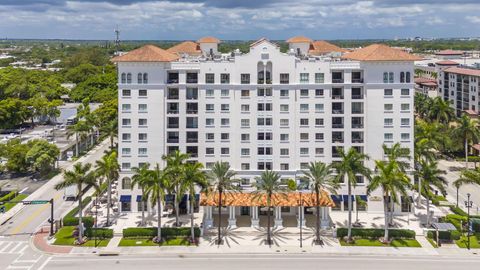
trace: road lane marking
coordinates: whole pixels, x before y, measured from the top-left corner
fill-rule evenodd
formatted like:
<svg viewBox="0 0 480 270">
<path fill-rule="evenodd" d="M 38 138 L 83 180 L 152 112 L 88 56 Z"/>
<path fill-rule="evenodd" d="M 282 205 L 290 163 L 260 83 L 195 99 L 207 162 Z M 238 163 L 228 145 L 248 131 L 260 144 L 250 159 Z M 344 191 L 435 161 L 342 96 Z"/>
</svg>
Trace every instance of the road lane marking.
<svg viewBox="0 0 480 270">
<path fill-rule="evenodd" d="M 15 247 L 10 250 L 9 253 L 15 253 L 15 250 L 20 247 L 20 246 L 24 244 L 25 243 L 20 242 L 18 243 L 17 243 Z"/>
<path fill-rule="evenodd" d="M 53 257 L 48 257 L 38 269 L 39 270 L 43 270 L 48 263 L 49 263 L 52 258 Z"/>
<path fill-rule="evenodd" d="M 7 243 L 1 250 L 0 248 L 0 253 L 2 253 L 8 249 L 14 242 L 5 242 Z"/>
<path fill-rule="evenodd" d="M 34 212 L 19 225 L 12 231 L 12 234 L 16 234 L 20 232 L 27 226 L 36 218 L 46 210 L 50 207 L 51 207 L 50 204 L 46 204 L 44 205 L 43 205 L 38 209 Z M 61 192 L 54 197 L 54 200 L 58 200 L 61 196 Z"/>
</svg>

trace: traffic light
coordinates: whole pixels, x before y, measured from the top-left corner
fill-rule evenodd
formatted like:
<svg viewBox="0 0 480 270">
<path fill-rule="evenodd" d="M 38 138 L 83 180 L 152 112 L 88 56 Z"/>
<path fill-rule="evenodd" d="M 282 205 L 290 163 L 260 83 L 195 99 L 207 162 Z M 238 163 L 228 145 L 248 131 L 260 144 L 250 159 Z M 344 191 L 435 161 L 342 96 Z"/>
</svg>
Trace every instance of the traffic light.
<svg viewBox="0 0 480 270">
<path fill-rule="evenodd" d="M 1 206 L 0 209 L 0 213 L 5 213 L 6 209 L 6 207 L 5 206 Z"/>
</svg>

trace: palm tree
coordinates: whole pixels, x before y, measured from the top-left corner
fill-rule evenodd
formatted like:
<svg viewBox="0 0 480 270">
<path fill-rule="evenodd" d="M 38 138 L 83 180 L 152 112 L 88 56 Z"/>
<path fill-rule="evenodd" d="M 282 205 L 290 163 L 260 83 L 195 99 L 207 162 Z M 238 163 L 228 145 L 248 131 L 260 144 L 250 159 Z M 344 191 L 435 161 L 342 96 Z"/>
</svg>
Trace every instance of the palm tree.
<svg viewBox="0 0 480 270">
<path fill-rule="evenodd" d="M 433 161 L 421 160 L 415 174 L 420 179 L 419 183 L 421 190 L 425 195 L 427 199 L 427 228 L 430 224 L 430 201 L 433 187 L 437 188 L 442 194 L 446 194 L 445 186 L 447 183 L 443 175 L 447 174 L 445 171 L 438 169 L 438 161 Z"/>
<path fill-rule="evenodd" d="M 348 196 L 348 229 L 347 240 L 351 242 L 352 212 L 352 187 L 356 187 L 357 181 L 357 175 L 365 177 L 370 180 L 371 176 L 371 171 L 364 165 L 364 161 L 368 160 L 369 157 L 365 154 L 357 152 L 355 148 L 351 147 L 346 153 L 341 147 L 337 149 L 341 159 L 341 161 L 333 163 L 332 166 L 336 171 L 337 175 L 336 177 L 336 181 L 341 183 L 345 181 L 347 182 Z"/>
<path fill-rule="evenodd" d="M 208 176 L 210 189 L 214 192 L 218 192 L 219 196 L 218 207 L 218 236 L 217 243 L 219 246 L 222 242 L 221 229 L 221 218 L 222 198 L 223 194 L 232 191 L 236 190 L 238 188 L 233 184 L 237 181 L 234 178 L 236 174 L 233 170 L 230 170 L 230 165 L 226 162 L 216 162 L 213 166 Z"/>
<path fill-rule="evenodd" d="M 87 138 L 88 132 L 89 132 L 89 128 L 85 120 L 79 120 L 78 122 L 74 124 L 67 127 L 67 129 L 66 136 L 67 134 L 67 139 L 72 138 L 70 137 L 75 136 L 75 155 L 78 156 L 79 154 L 79 143 Z"/>
<path fill-rule="evenodd" d="M 104 135 L 108 137 L 109 137 L 110 143 L 110 148 L 113 149 L 114 147 L 114 140 L 117 136 L 118 132 L 118 119 L 114 118 L 116 119 L 112 120 L 104 125 L 101 125 L 101 129 L 100 130 L 102 133 Z"/>
<path fill-rule="evenodd" d="M 175 194 L 175 203 L 174 201 L 175 206 L 176 226 L 180 226 L 179 219 L 179 204 L 183 196 L 182 189 L 182 176 L 184 168 L 185 162 L 190 156 L 177 150 L 168 155 L 161 158 L 166 161 L 166 166 L 165 171 L 169 180 L 170 184 L 170 191 Z"/>
<path fill-rule="evenodd" d="M 311 188 L 315 194 L 316 200 L 316 235 L 315 244 L 321 244 L 320 233 L 320 201 L 321 191 L 326 190 L 332 193 L 336 194 L 336 190 L 339 186 L 332 176 L 332 168 L 324 163 L 320 162 L 311 162 L 309 165 L 307 170 L 303 171 L 304 177 L 303 175 L 302 179 L 308 182 Z"/>
<path fill-rule="evenodd" d="M 161 234 L 161 230 L 162 224 L 161 225 L 162 209 L 163 202 L 168 184 L 164 171 L 160 169 L 158 162 L 153 170 L 149 170 L 150 176 L 147 182 L 145 188 L 145 192 L 146 196 L 151 198 L 152 205 L 157 205 L 157 236 L 154 240 L 155 242 L 160 243 L 162 238 Z"/>
<path fill-rule="evenodd" d="M 134 173 L 132 177 L 132 189 L 136 186 L 137 186 L 142 190 L 141 207 L 142 217 L 141 226 L 145 226 L 145 202 L 147 202 L 148 198 L 146 193 L 145 190 L 150 183 L 152 182 L 151 179 L 151 171 L 149 170 L 150 164 L 148 163 L 144 163 L 141 167 L 137 168 L 138 167 L 131 168 Z"/>
<path fill-rule="evenodd" d="M 453 184 L 456 188 L 457 192 L 456 201 L 456 205 L 458 208 L 458 203 L 459 197 L 458 199 L 459 193 L 458 195 L 459 189 L 460 187 L 467 184 L 472 184 L 480 186 L 480 169 L 476 168 L 477 169 L 469 170 L 463 170 L 459 178 L 453 182 Z"/>
<path fill-rule="evenodd" d="M 267 170 L 267 171 L 262 172 L 261 176 L 256 178 L 256 184 L 255 182 L 256 191 L 253 192 L 252 200 L 256 200 L 258 202 L 263 202 L 264 199 L 266 199 L 267 213 L 267 244 L 271 246 L 272 243 L 271 238 L 271 211 L 272 199 L 280 195 L 281 194 L 286 195 L 284 192 L 287 190 L 282 186 L 281 177 L 277 172 Z"/>
<path fill-rule="evenodd" d="M 107 213 L 106 226 L 110 226 L 110 209 L 112 204 L 111 201 L 111 186 L 112 182 L 119 178 L 119 174 L 120 168 L 117 159 L 117 151 L 113 151 L 108 153 L 103 156 L 101 160 L 97 160 L 95 167 L 95 172 L 98 177 L 104 177 L 107 182 Z"/>
<path fill-rule="evenodd" d="M 196 162 L 194 163 L 189 163 L 185 165 L 183 177 L 183 182 L 189 196 L 190 203 L 191 217 L 191 239 L 192 243 L 195 242 L 194 225 L 194 209 L 196 194 L 196 188 L 204 189 L 207 188 L 208 184 L 206 175 L 204 171 L 202 171 L 203 167 L 201 163 Z"/>
<path fill-rule="evenodd" d="M 64 171 L 64 180 L 56 185 L 55 184 L 55 189 L 58 190 L 66 188 L 66 187 L 75 186 L 77 187 L 77 192 L 79 215 L 79 226 L 78 243 L 83 243 L 83 231 L 82 214 L 83 210 L 82 199 L 84 193 L 83 191 L 86 186 L 92 186 L 99 191 L 99 187 L 96 181 L 95 174 L 94 172 L 90 170 L 92 166 L 89 162 L 83 165 L 82 163 L 76 163 L 74 166 L 72 171 Z"/>
<path fill-rule="evenodd" d="M 390 147 L 386 146 L 388 145 L 383 144 L 382 147 L 384 153 L 387 157 L 388 161 L 396 163 L 396 164 L 401 171 L 404 172 L 409 169 L 410 165 L 410 163 L 404 160 L 410 160 L 411 158 L 410 148 L 403 148 L 400 143 L 396 143 Z"/>
<path fill-rule="evenodd" d="M 468 170 L 468 147 L 469 143 L 473 143 L 477 142 L 480 138 L 480 131 L 478 128 L 478 120 L 472 119 L 464 114 L 458 119 L 457 124 L 452 131 L 452 136 L 462 140 L 464 142 L 465 160 L 465 166 Z"/>
<path fill-rule="evenodd" d="M 388 234 L 389 224 L 392 219 L 393 213 L 393 204 L 399 202 L 398 194 L 407 198 L 407 189 L 410 185 L 410 180 L 406 174 L 399 165 L 399 164 L 393 161 L 375 161 L 376 165 L 376 174 L 370 182 L 367 188 L 367 194 L 371 194 L 375 189 L 381 188 L 384 196 L 384 205 L 385 227 L 384 242 L 388 243 L 389 238 Z M 390 201 L 390 207 L 387 205 Z"/>
<path fill-rule="evenodd" d="M 421 118 L 424 119 L 428 113 L 430 107 L 432 102 L 432 99 L 425 95 L 417 92 L 415 95 L 414 100 L 414 106 L 416 114 Z"/>
<path fill-rule="evenodd" d="M 440 123 L 447 124 L 455 117 L 455 113 L 453 109 L 450 105 L 449 101 L 445 101 L 442 97 L 435 97 L 432 101 L 428 113 L 428 118 L 432 121 L 436 121 Z"/>
</svg>

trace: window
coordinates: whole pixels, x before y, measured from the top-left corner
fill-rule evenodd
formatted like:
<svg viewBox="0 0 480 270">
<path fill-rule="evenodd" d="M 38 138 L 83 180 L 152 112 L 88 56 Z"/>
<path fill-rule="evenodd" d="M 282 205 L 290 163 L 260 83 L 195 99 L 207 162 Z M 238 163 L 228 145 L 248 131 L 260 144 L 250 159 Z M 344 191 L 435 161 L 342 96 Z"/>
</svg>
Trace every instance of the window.
<svg viewBox="0 0 480 270">
<path fill-rule="evenodd" d="M 229 110 L 229 104 L 221 104 L 221 111 L 224 112 L 228 112 Z"/>
<path fill-rule="evenodd" d="M 198 117 L 187 117 L 186 120 L 186 128 L 198 128 Z"/>
<path fill-rule="evenodd" d="M 280 73 L 280 84 L 289 84 L 289 74 L 287 73 Z"/>
<path fill-rule="evenodd" d="M 315 73 L 315 83 L 319 84 L 320 83 L 324 83 L 324 73 Z"/>
<path fill-rule="evenodd" d="M 138 93 L 139 97 L 147 97 L 147 90 L 143 89 L 142 89 L 140 90 L 139 91 L 139 95 Z"/>
<path fill-rule="evenodd" d="M 322 118 L 316 118 L 315 121 L 315 126 L 324 126 L 324 119 Z"/>
<path fill-rule="evenodd" d="M 198 112 L 198 103 L 186 103 L 186 113 L 189 114 L 197 114 Z"/>
<path fill-rule="evenodd" d="M 241 169 L 244 170 L 250 170 L 250 163 L 241 163 Z M 242 180 L 242 183 L 243 184 L 246 184 L 244 183 L 243 182 Z M 246 185 L 248 185 L 247 183 Z"/>
<path fill-rule="evenodd" d="M 179 118 L 177 117 L 168 117 L 167 120 L 167 127 L 170 128 L 179 128 Z"/>
<path fill-rule="evenodd" d="M 221 150 L 221 155 L 229 155 L 229 148 L 227 147 L 222 147 Z"/>
<path fill-rule="evenodd" d="M 143 83 L 146 84 L 148 83 L 148 73 L 144 73 L 143 76 Z"/>
<path fill-rule="evenodd" d="M 215 135 L 214 133 L 206 133 L 206 140 L 209 141 L 214 141 Z"/>
<path fill-rule="evenodd" d="M 402 118 L 401 121 L 401 126 L 409 126 L 410 124 L 409 118 Z"/>
<path fill-rule="evenodd" d="M 189 84 L 194 84 L 198 83 L 198 73 L 195 73 L 187 72 L 186 77 L 186 82 Z"/>
<path fill-rule="evenodd" d="M 280 170 L 289 170 L 289 164 L 287 163 L 281 163 L 280 166 Z"/>
<path fill-rule="evenodd" d="M 272 147 L 258 147 L 257 150 L 257 154 L 260 155 L 272 155 Z"/>
<path fill-rule="evenodd" d="M 122 155 L 124 156 L 132 154 L 131 153 L 131 149 L 129 148 L 122 148 Z"/>
<path fill-rule="evenodd" d="M 122 121 L 122 126 L 130 126 L 131 124 L 131 119 L 127 118 L 123 118 Z"/>
<path fill-rule="evenodd" d="M 248 104 L 242 104 L 241 107 L 241 112 L 249 112 L 250 111 L 249 108 L 250 108 Z"/>
<path fill-rule="evenodd" d="M 281 104 L 280 107 L 280 111 L 283 112 L 288 112 L 289 110 L 289 105 L 287 104 Z"/>
<path fill-rule="evenodd" d="M 272 111 L 272 103 L 261 103 L 257 104 L 257 110 L 260 111 Z"/>
<path fill-rule="evenodd" d="M 141 156 L 146 156 L 147 154 L 147 148 L 138 148 L 138 155 Z"/>
<path fill-rule="evenodd" d="M 178 143 L 179 141 L 179 132 L 167 132 L 167 143 Z"/>
<path fill-rule="evenodd" d="M 214 148 L 208 147 L 210 148 L 206 148 L 206 153 L 205 151 L 206 155 L 214 155 Z"/>
<path fill-rule="evenodd" d="M 315 133 L 315 140 L 318 141 L 324 141 L 324 133 Z"/>
<path fill-rule="evenodd" d="M 129 104 L 122 104 L 122 111 L 125 112 L 129 112 L 131 109 L 131 105 Z"/>
<path fill-rule="evenodd" d="M 241 74 L 241 84 L 250 84 L 250 74 Z"/>
<path fill-rule="evenodd" d="M 393 126 L 393 119 L 391 118 L 385 118 L 384 121 L 384 126 L 388 127 Z"/>
<path fill-rule="evenodd" d="M 173 99 L 178 100 L 179 98 L 179 89 L 177 88 L 168 88 L 168 93 L 167 98 L 169 99 Z"/>
<path fill-rule="evenodd" d="M 309 165 L 307 164 L 309 163 L 303 162 L 301 163 L 300 164 L 300 169 L 305 170 L 307 170 Z"/>
<path fill-rule="evenodd" d="M 221 97 L 228 97 L 229 95 L 229 90 L 227 89 L 222 89 L 221 92 Z"/>
<path fill-rule="evenodd" d="M 131 73 L 127 73 L 127 84 L 131 84 L 132 82 L 132 74 Z"/>
<path fill-rule="evenodd" d="M 138 111 L 141 112 L 147 112 L 147 104 L 138 104 Z"/>
<path fill-rule="evenodd" d="M 315 110 L 317 113 L 322 112 L 324 112 L 324 104 L 315 104 Z"/>
<path fill-rule="evenodd" d="M 388 75 L 389 81 L 389 83 L 394 83 L 394 73 L 393 72 L 389 72 L 389 77 Z"/>
<path fill-rule="evenodd" d="M 214 119 L 212 118 L 206 118 L 206 126 L 214 126 Z"/>
<path fill-rule="evenodd" d="M 121 169 L 124 170 L 130 170 L 131 166 L 131 164 L 129 163 L 122 163 L 122 165 Z"/>
<path fill-rule="evenodd" d="M 400 83 L 405 83 L 405 72 L 400 72 Z"/>
<path fill-rule="evenodd" d="M 289 141 L 289 134 L 280 134 L 280 139 L 282 142 L 286 142 Z"/>
<path fill-rule="evenodd" d="M 249 97 L 250 95 L 250 90 L 241 90 L 241 97 Z"/>
<path fill-rule="evenodd" d="M 131 90 L 127 89 L 123 89 L 122 92 L 122 96 L 125 97 L 130 97 L 131 95 Z"/>
<path fill-rule="evenodd" d="M 221 76 L 221 84 L 229 84 L 230 82 L 230 74 L 226 73 L 222 73 Z"/>
<path fill-rule="evenodd" d="M 272 162 L 258 162 L 257 165 L 257 169 L 260 170 L 272 170 L 273 165 Z"/>
<path fill-rule="evenodd" d="M 303 112 L 308 112 L 309 108 L 309 105 L 307 104 L 300 104 L 300 111 Z"/>
<path fill-rule="evenodd" d="M 303 97 L 308 97 L 309 95 L 309 90 L 307 89 L 301 89 L 300 92 L 300 96 Z"/>
<path fill-rule="evenodd" d="M 228 118 L 221 118 L 221 126 L 224 127 L 228 127 L 230 124 L 230 119 Z"/>
<path fill-rule="evenodd" d="M 248 148 L 241 148 L 241 155 L 244 156 L 249 156 L 250 154 L 250 149 Z"/>
<path fill-rule="evenodd" d="M 391 89 L 384 89 L 384 96 L 393 96 L 393 90 Z"/>
<path fill-rule="evenodd" d="M 212 73 L 206 73 L 205 76 L 205 83 L 208 84 L 214 84 L 215 82 L 214 78 L 214 74 Z"/>
<path fill-rule="evenodd" d="M 280 119 L 280 126 L 283 127 L 288 127 L 289 125 L 289 119 Z"/>
<path fill-rule="evenodd" d="M 131 139 L 131 134 L 129 133 L 122 133 L 122 141 L 130 141 Z"/>
<path fill-rule="evenodd" d="M 394 141 L 393 140 L 393 133 L 384 133 L 384 140 L 388 142 Z"/>
<path fill-rule="evenodd" d="M 280 96 L 283 97 L 288 97 L 289 95 L 289 90 L 282 89 L 281 91 L 280 89 Z"/>
<path fill-rule="evenodd" d="M 309 122 L 309 119 L 305 118 L 301 118 L 300 121 L 300 126 L 308 126 Z"/>
<path fill-rule="evenodd" d="M 147 133 L 139 133 L 138 136 L 138 140 L 143 142 L 147 141 L 148 135 L 147 137 Z"/>
<path fill-rule="evenodd" d="M 309 83 L 309 73 L 300 73 L 300 83 Z"/>
<path fill-rule="evenodd" d="M 257 125 L 260 126 L 271 126 L 272 124 L 272 118 L 258 118 L 257 121 Z"/>
<path fill-rule="evenodd" d="M 186 99 L 189 100 L 197 100 L 198 98 L 198 89 L 196 88 L 187 88 L 186 91 Z"/>
<path fill-rule="evenodd" d="M 324 89 L 316 89 L 315 92 L 315 96 L 318 97 L 323 97 L 324 95 Z"/>
<path fill-rule="evenodd" d="M 123 73 L 121 75 L 121 83 L 124 84 L 126 83 L 126 75 L 127 74 Z"/>
<path fill-rule="evenodd" d="M 383 75 L 383 83 L 388 83 L 388 72 L 384 72 Z"/>
<path fill-rule="evenodd" d="M 206 97 L 213 97 L 214 95 L 214 90 L 212 89 L 206 89 L 206 95 L 205 93 Z"/>
<path fill-rule="evenodd" d="M 410 72 L 406 72 L 406 83 L 410 83 L 411 81 L 411 76 Z"/>
<path fill-rule="evenodd" d="M 142 84 L 143 82 L 143 74 L 142 73 L 138 73 L 137 78 L 137 82 L 138 84 Z"/>
<path fill-rule="evenodd" d="M 241 134 L 241 140 L 242 142 L 246 142 L 250 141 L 250 134 Z"/>
<path fill-rule="evenodd" d="M 270 88 L 261 88 L 257 89 L 257 96 L 272 96 L 272 89 Z"/>
<path fill-rule="evenodd" d="M 392 111 L 393 109 L 393 104 L 384 104 L 384 110 L 387 111 Z"/>
<path fill-rule="evenodd" d="M 211 162 L 207 162 L 206 164 L 205 162 L 205 167 L 208 169 L 214 168 L 213 167 L 215 163 Z"/>
<path fill-rule="evenodd" d="M 131 179 L 127 177 L 123 177 L 125 178 L 122 178 L 122 189 L 131 189 Z"/>
<path fill-rule="evenodd" d="M 324 155 L 324 148 L 315 148 L 315 155 L 320 156 Z"/>
<path fill-rule="evenodd" d="M 289 149 L 287 148 L 281 148 L 280 151 L 280 155 L 283 156 L 288 156 L 289 154 Z"/>
<path fill-rule="evenodd" d="M 401 95 L 404 96 L 408 96 L 410 92 L 410 89 L 401 89 Z"/>
<path fill-rule="evenodd" d="M 209 112 L 213 112 L 214 110 L 214 104 L 206 104 L 206 111 Z"/>
<path fill-rule="evenodd" d="M 404 141 L 409 141 L 410 139 L 410 134 L 408 133 L 401 133 L 401 140 Z"/>
<path fill-rule="evenodd" d="M 221 140 L 224 141 L 228 141 L 229 139 L 229 133 L 221 133 Z"/>
<path fill-rule="evenodd" d="M 309 133 L 300 133 L 300 140 L 303 141 L 308 141 L 309 137 Z"/>
<path fill-rule="evenodd" d="M 410 109 L 410 104 L 406 103 L 405 104 L 401 104 L 401 111 L 409 111 Z"/>
<path fill-rule="evenodd" d="M 265 132 L 267 133 L 261 132 L 257 134 L 257 139 L 262 141 L 265 140 L 272 140 L 272 133 L 270 132 Z"/>
</svg>

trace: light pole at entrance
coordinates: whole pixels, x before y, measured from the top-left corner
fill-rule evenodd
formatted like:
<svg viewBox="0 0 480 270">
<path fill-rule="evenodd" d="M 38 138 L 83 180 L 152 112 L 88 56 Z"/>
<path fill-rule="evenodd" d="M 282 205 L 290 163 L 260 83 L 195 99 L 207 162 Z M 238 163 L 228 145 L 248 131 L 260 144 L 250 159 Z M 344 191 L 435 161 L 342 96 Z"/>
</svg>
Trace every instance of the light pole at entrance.
<svg viewBox="0 0 480 270">
<path fill-rule="evenodd" d="M 470 216 L 470 209 L 473 205 L 473 203 L 470 199 L 471 194 L 469 193 L 467 193 L 467 201 L 465 201 L 465 205 L 467 209 L 467 249 L 470 250 L 470 233 L 471 229 Z"/>
</svg>

